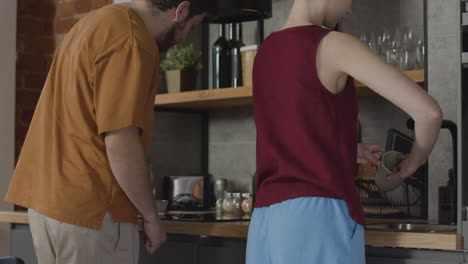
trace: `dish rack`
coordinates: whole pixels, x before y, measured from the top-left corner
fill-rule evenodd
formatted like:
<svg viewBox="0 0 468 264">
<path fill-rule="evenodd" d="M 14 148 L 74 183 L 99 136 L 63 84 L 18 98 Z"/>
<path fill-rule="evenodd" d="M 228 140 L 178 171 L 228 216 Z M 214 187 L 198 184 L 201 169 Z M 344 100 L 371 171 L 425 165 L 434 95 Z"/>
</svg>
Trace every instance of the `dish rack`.
<svg viewBox="0 0 468 264">
<path fill-rule="evenodd" d="M 424 192 L 422 192 L 416 196 L 412 197 L 409 196 L 412 187 L 408 184 L 403 184 L 397 195 L 380 191 L 374 179 L 357 179 L 355 182 L 366 217 L 371 218 L 425 218 L 427 214 L 427 210 L 423 200 Z"/>
</svg>

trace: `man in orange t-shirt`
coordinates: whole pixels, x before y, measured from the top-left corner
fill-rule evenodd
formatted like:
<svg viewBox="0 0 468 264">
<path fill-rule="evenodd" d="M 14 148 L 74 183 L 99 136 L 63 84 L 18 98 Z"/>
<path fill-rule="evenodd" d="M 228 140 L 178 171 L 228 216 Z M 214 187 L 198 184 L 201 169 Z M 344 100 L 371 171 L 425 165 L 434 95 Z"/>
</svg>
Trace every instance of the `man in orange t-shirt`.
<svg viewBox="0 0 468 264">
<path fill-rule="evenodd" d="M 111 5 L 92 12 L 80 20 L 66 36 L 57 51 L 37 107 L 6 198 L 7 201 L 28 208 L 29 220 L 39 264 L 60 263 L 75 264 L 138 263 L 139 247 L 139 234 L 137 224 L 137 211 L 143 215 L 146 237 L 145 248 L 153 254 L 167 238 L 160 221 L 151 186 L 145 157 L 148 151 L 155 117 L 153 111 L 159 65 L 159 53 L 184 40 L 193 26 L 201 22 L 206 15 L 211 1 L 201 0 L 134 0 L 130 5 Z"/>
</svg>

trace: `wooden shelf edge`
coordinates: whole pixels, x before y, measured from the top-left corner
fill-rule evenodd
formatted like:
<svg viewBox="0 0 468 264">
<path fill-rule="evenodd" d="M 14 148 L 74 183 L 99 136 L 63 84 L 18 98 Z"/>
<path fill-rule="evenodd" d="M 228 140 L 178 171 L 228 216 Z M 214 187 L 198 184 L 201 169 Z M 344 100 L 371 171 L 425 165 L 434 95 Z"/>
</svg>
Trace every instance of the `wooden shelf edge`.
<svg viewBox="0 0 468 264">
<path fill-rule="evenodd" d="M 225 100 L 237 100 L 252 98 L 253 94 L 252 87 L 247 86 L 245 87 L 227 88 L 207 90 L 201 90 L 185 92 L 178 93 L 172 94 L 161 94 L 156 96 L 155 105 L 161 107 L 167 107 L 180 105 L 187 104 L 201 104 L 212 101 Z"/>
<path fill-rule="evenodd" d="M 406 248 L 413 248 L 437 250 L 462 250 L 462 235 L 455 233 L 428 233 L 406 232 L 401 232 L 370 230 L 366 230 L 365 237 L 366 245 L 373 246 L 395 247 Z"/>
<path fill-rule="evenodd" d="M 0 223 L 8 223 L 23 224 L 27 224 L 29 223 L 28 219 L 28 215 L 27 212 L 0 212 Z"/>
<path fill-rule="evenodd" d="M 231 222 L 221 223 L 223 222 L 215 223 L 191 222 L 163 221 L 165 228 L 168 233 L 178 234 L 199 235 L 218 237 L 243 238 L 247 238 L 249 223 L 247 222 Z"/>
<path fill-rule="evenodd" d="M 462 238 L 461 234 L 453 233 L 429 233 L 407 232 L 398 232 L 387 230 L 371 230 L 367 229 L 365 233 L 366 244 L 370 246 L 380 246 L 406 248 L 413 248 L 443 250 L 462 250 Z M 218 237 L 247 238 L 249 222 L 184 222 L 168 221 L 162 220 L 168 233 L 178 234 L 199 235 L 204 235 Z M 27 212 L 0 212 L 0 223 L 21 224 L 28 224 L 28 216 Z"/>
</svg>

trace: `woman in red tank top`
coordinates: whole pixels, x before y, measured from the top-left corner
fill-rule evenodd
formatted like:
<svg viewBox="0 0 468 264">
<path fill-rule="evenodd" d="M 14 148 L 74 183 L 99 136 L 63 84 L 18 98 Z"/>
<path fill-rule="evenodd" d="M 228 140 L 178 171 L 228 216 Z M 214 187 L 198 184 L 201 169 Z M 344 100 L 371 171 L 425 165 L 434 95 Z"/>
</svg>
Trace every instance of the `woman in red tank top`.
<svg viewBox="0 0 468 264">
<path fill-rule="evenodd" d="M 415 142 L 412 151 L 401 162 L 399 172 L 389 178 L 396 179 L 409 177 L 425 162 L 437 139 L 443 114 L 438 103 L 416 84 L 372 52 L 366 45 L 349 35 L 331 30 L 347 14 L 351 13 L 351 0 L 295 0 L 291 13 L 282 30 L 272 33 L 261 46 L 255 61 L 253 77 L 254 105 L 254 114 L 257 131 L 257 198 L 249 232 L 247 251 L 247 264 L 279 263 L 360 264 L 365 263 L 364 242 L 365 219 L 354 184 L 357 163 L 378 167 L 382 148 L 375 145 L 357 145 L 357 118 L 358 112 L 357 97 L 353 79 L 356 79 L 409 114 L 415 121 Z"/>
</svg>

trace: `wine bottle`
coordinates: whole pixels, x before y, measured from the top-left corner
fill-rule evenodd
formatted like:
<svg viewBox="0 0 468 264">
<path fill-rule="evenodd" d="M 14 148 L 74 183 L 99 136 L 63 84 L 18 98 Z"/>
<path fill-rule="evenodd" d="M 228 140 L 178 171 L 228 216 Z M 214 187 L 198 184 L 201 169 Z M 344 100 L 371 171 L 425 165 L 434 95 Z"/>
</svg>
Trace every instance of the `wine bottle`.
<svg viewBox="0 0 468 264">
<path fill-rule="evenodd" d="M 231 60 L 231 69 L 232 73 L 231 80 L 231 87 L 239 87 L 243 85 L 242 70 L 242 58 L 240 49 L 243 45 L 241 34 L 241 24 L 237 23 L 233 24 L 230 24 L 230 40 L 229 40 Z"/>
<path fill-rule="evenodd" d="M 219 38 L 215 42 L 212 47 L 213 69 L 213 81 L 212 88 L 215 89 L 229 87 L 231 86 L 231 67 L 230 50 L 230 46 L 226 38 L 225 33 L 225 25 L 220 23 L 219 28 Z"/>
</svg>

